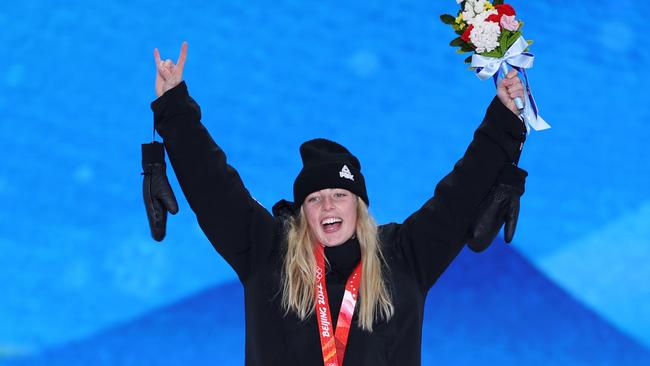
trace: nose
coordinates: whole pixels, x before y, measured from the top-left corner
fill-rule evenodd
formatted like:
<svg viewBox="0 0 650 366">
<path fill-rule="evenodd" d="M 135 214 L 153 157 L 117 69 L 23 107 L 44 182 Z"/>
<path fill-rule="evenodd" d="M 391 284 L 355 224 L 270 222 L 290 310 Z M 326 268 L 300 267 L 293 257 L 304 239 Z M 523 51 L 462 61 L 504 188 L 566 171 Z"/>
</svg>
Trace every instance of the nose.
<svg viewBox="0 0 650 366">
<path fill-rule="evenodd" d="M 333 208 L 334 207 L 332 198 L 328 196 L 325 196 L 323 199 L 323 203 L 322 207 L 324 211 L 327 211 Z"/>
</svg>

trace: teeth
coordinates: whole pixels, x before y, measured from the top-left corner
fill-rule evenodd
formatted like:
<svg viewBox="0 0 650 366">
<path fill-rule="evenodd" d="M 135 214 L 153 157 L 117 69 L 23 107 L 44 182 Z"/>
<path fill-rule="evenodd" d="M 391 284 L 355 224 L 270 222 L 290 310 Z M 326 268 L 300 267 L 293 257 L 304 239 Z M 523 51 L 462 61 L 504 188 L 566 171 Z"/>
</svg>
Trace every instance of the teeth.
<svg viewBox="0 0 650 366">
<path fill-rule="evenodd" d="M 339 218 L 327 218 L 322 221 L 323 226 L 324 225 L 338 223 L 342 222 L 343 221 Z"/>
</svg>

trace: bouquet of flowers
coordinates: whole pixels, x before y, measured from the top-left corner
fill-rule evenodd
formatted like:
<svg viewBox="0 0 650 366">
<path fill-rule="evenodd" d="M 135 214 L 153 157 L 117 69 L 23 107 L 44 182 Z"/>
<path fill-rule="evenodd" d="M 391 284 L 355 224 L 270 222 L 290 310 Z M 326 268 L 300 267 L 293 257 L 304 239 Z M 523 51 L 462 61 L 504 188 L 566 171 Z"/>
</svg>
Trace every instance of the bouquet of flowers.
<svg viewBox="0 0 650 366">
<path fill-rule="evenodd" d="M 505 76 L 508 71 L 508 65 L 523 73 L 525 79 L 526 91 L 525 103 L 518 98 L 514 101 L 528 129 L 543 130 L 551 127 L 539 115 L 525 70 L 533 65 L 534 56 L 528 52 L 528 47 L 533 43 L 524 39 L 521 31 L 524 23 L 516 18 L 515 9 L 501 0 L 455 0 L 460 5 L 460 9 L 455 17 L 449 14 L 445 14 L 440 17 L 443 23 L 450 25 L 458 36 L 449 43 L 453 47 L 458 47 L 458 53 L 473 52 L 473 55 L 465 59 L 465 63 L 471 63 L 471 68 L 476 70 L 477 76 L 482 80 L 493 77 L 496 84 L 500 71 Z"/>
</svg>

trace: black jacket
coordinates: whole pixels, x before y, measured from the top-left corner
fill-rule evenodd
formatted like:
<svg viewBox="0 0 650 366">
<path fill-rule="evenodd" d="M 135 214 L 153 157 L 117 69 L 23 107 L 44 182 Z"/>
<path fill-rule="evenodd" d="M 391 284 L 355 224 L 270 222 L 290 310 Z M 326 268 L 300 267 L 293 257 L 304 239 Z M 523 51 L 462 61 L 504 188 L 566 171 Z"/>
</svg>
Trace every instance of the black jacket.
<svg viewBox="0 0 650 366">
<path fill-rule="evenodd" d="M 246 365 L 323 365 L 317 323 L 314 317 L 301 322 L 293 313 L 285 314 L 280 305 L 280 266 L 283 254 L 284 226 L 283 217 L 275 217 L 256 201 L 245 188 L 236 170 L 227 164 L 226 156 L 201 123 L 200 108 L 189 95 L 183 82 L 152 103 L 155 127 L 163 139 L 171 163 L 183 191 L 203 231 L 214 247 L 234 269 L 245 289 Z M 476 209 L 495 181 L 502 166 L 512 161 L 526 135 L 525 127 L 517 117 L 496 98 L 492 102 L 465 155 L 436 187 L 434 196 L 401 224 L 392 223 L 380 226 L 380 238 L 388 266 L 388 279 L 395 307 L 395 315 L 390 321 L 376 323 L 372 334 L 356 328 L 356 314 L 353 319 L 344 364 L 349 365 L 420 365 L 423 312 L 427 292 L 460 251 L 466 241 L 468 229 L 476 214 Z M 360 257 L 358 243 L 353 240 L 335 248 L 328 248 L 326 255 L 332 267 L 326 277 L 333 317 L 337 317 L 346 278 Z"/>
</svg>

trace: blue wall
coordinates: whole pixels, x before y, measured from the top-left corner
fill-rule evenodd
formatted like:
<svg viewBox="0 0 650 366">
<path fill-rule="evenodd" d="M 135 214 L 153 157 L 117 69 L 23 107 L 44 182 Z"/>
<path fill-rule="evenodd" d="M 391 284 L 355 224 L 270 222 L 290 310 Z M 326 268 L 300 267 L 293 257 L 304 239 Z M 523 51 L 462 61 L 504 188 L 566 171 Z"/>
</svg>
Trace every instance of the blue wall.
<svg viewBox="0 0 650 366">
<path fill-rule="evenodd" d="M 116 342 L 181 328 L 176 338 L 140 344 L 137 349 L 180 349 L 164 359 L 170 364 L 186 364 L 188 359 L 217 356 L 221 350 L 186 340 L 207 334 L 244 348 L 228 334 L 243 334 L 243 320 L 209 317 L 188 326 L 182 315 L 202 306 L 226 310 L 242 306 L 234 274 L 204 238 L 171 173 L 170 178 L 181 202 L 181 212 L 170 219 L 167 239 L 160 245 L 150 239 L 141 196 L 140 143 L 151 140 L 154 69 L 152 50 L 157 46 L 165 58 L 176 59 L 182 40 L 190 44 L 184 79 L 203 110 L 204 122 L 240 172 L 250 191 L 267 207 L 290 194 L 291 184 L 300 167 L 298 144 L 309 138 L 321 136 L 338 140 L 358 155 L 363 163 L 374 215 L 379 222 L 401 221 L 429 197 L 435 184 L 462 154 L 493 95 L 494 86 L 473 76 L 448 44 L 454 34 L 436 18 L 457 8 L 454 0 L 346 2 L 340 1 L 86 1 L 52 2 L 29 0 L 0 7 L 0 43 L 5 51 L 0 63 L 0 145 L 5 153 L 0 166 L 0 362 L 69 365 L 76 354 L 101 355 L 112 364 L 146 363 L 140 359 L 116 357 L 125 348 Z M 482 256 L 464 251 L 430 295 L 423 347 L 423 363 L 470 364 L 474 356 L 493 364 L 534 364 L 548 357 L 555 364 L 592 364 L 599 362 L 636 365 L 650 360 L 650 167 L 648 150 L 650 109 L 642 71 L 650 59 L 649 30 L 640 1 L 627 0 L 597 4 L 574 0 L 557 2 L 512 2 L 525 22 L 525 37 L 535 40 L 536 63 L 529 75 L 542 115 L 554 128 L 530 135 L 520 165 L 530 173 L 515 242 L 510 248 L 498 243 Z M 471 329 L 473 303 L 475 297 L 496 302 L 485 310 L 492 321 Z M 526 330 L 509 325 L 513 318 L 499 316 L 498 299 L 508 299 L 509 314 L 520 324 L 531 324 Z M 485 344 L 471 356 L 455 357 L 468 341 Z M 513 261 L 518 269 L 504 270 L 500 261 Z M 235 352 L 233 364 L 242 364 L 242 352 Z M 477 266 L 485 273 L 468 282 Z M 503 275 L 512 273 L 518 281 L 504 282 Z"/>
</svg>

